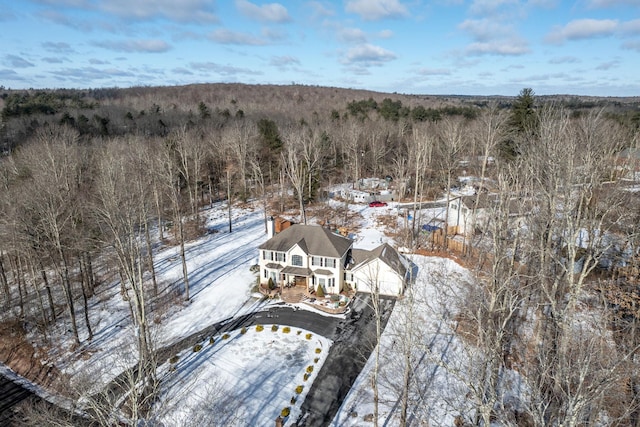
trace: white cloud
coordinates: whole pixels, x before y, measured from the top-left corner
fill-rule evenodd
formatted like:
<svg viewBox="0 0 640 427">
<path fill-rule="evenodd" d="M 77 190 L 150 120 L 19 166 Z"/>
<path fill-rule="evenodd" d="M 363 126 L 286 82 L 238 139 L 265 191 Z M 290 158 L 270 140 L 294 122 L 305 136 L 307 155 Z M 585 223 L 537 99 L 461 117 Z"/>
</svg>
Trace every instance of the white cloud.
<svg viewBox="0 0 640 427">
<path fill-rule="evenodd" d="M 628 41 L 624 43 L 623 43 L 622 47 L 625 49 L 630 50 L 634 50 L 638 52 L 640 52 L 640 41 Z"/>
<path fill-rule="evenodd" d="M 9 54 L 4 57 L 6 63 L 15 68 L 26 68 L 33 67 L 36 65 L 32 63 L 17 55 L 15 55 Z"/>
<path fill-rule="evenodd" d="M 378 37 L 385 39 L 386 39 L 390 38 L 394 36 L 394 32 L 392 30 L 386 29 L 385 30 L 381 30 L 378 34 Z"/>
<path fill-rule="evenodd" d="M 64 42 L 43 42 L 42 47 L 46 50 L 50 52 L 61 53 L 73 53 L 74 51 L 68 43 Z"/>
<path fill-rule="evenodd" d="M 229 65 L 223 65 L 211 62 L 193 62 L 189 64 L 193 69 L 204 72 L 214 72 L 220 75 L 228 76 L 243 75 L 261 75 L 262 72 L 250 69 L 237 67 Z"/>
<path fill-rule="evenodd" d="M 445 75 L 449 75 L 451 74 L 451 70 L 447 69 L 441 69 L 425 68 L 421 68 L 416 71 L 417 74 L 424 76 L 432 76 Z"/>
<path fill-rule="evenodd" d="M 212 40 L 218 43 L 225 44 L 239 45 L 262 46 L 268 44 L 266 40 L 247 33 L 237 32 L 225 29 L 219 29 L 212 32 L 209 37 Z"/>
<path fill-rule="evenodd" d="M 398 18 L 408 15 L 408 9 L 398 0 L 346 0 L 345 11 L 359 15 L 362 19 L 370 21 L 378 20 L 388 18 Z"/>
<path fill-rule="evenodd" d="M 126 40 L 124 41 L 109 41 L 93 42 L 92 44 L 99 47 L 113 51 L 130 52 L 136 52 L 159 53 L 165 52 L 171 49 L 171 46 L 161 40 Z"/>
<path fill-rule="evenodd" d="M 471 34 L 476 41 L 481 42 L 485 42 L 511 34 L 513 34 L 513 29 L 511 26 L 503 24 L 499 22 L 487 19 L 481 19 L 479 20 L 466 20 L 459 24 L 458 28 Z"/>
<path fill-rule="evenodd" d="M 637 19 L 633 20 L 624 22 L 620 25 L 620 29 L 623 33 L 632 34 L 640 34 L 640 19 Z"/>
<path fill-rule="evenodd" d="M 548 62 L 551 64 L 558 64 L 577 63 L 581 61 L 576 57 L 572 56 L 563 56 L 561 57 L 556 57 L 550 58 Z"/>
<path fill-rule="evenodd" d="M 107 0 L 99 3 L 99 7 L 102 11 L 126 18 L 147 19 L 161 16 L 167 19 L 183 22 L 218 22 L 217 16 L 213 13 L 214 1 L 209 0 Z"/>
<path fill-rule="evenodd" d="M 619 66 L 620 62 L 617 60 L 613 60 L 606 62 L 602 63 L 595 67 L 596 70 L 600 70 L 605 71 Z"/>
<path fill-rule="evenodd" d="M 515 40 L 501 40 L 485 42 L 478 42 L 472 43 L 466 47 L 465 52 L 469 55 L 488 55 L 511 56 L 516 56 L 525 54 L 531 52 L 526 41 L 514 39 Z"/>
<path fill-rule="evenodd" d="M 369 44 L 363 44 L 352 48 L 348 51 L 343 61 L 345 64 L 358 64 L 364 66 L 380 66 L 385 63 L 396 59 L 397 57 L 394 53 L 381 47 Z"/>
<path fill-rule="evenodd" d="M 272 3 L 259 6 L 246 0 L 236 0 L 235 3 L 238 10 L 244 15 L 252 19 L 263 22 L 282 23 L 291 21 L 291 19 L 286 8 L 282 5 L 278 3 Z"/>
<path fill-rule="evenodd" d="M 517 6 L 521 3 L 517 0 L 474 0 L 469 9 L 471 13 L 480 15 L 491 14 L 498 12 L 504 11 L 504 7 Z"/>
<path fill-rule="evenodd" d="M 173 21 L 210 23 L 219 21 L 214 12 L 215 0 L 104 0 L 100 1 L 80 0 L 38 0 L 38 2 L 54 6 L 57 11 L 62 7 L 89 10 L 96 10 L 128 19 L 152 19 L 160 16 Z"/>
<path fill-rule="evenodd" d="M 309 7 L 313 10 L 313 14 L 312 14 L 314 18 L 334 16 L 335 14 L 331 4 L 324 3 L 319 1 L 311 1 L 307 3 Z"/>
<path fill-rule="evenodd" d="M 276 67 L 280 69 L 285 69 L 289 68 L 293 66 L 300 65 L 300 61 L 297 58 L 287 55 L 283 56 L 273 56 L 269 61 L 269 65 Z"/>
<path fill-rule="evenodd" d="M 356 28 L 342 28 L 337 32 L 338 39 L 344 42 L 357 43 L 362 43 L 366 42 L 367 38 L 365 32 L 360 29 Z"/>
<path fill-rule="evenodd" d="M 607 36 L 614 34 L 619 25 L 617 20 L 604 19 L 604 20 L 589 19 L 573 20 L 563 27 L 557 27 L 548 34 L 545 38 L 548 43 L 561 44 L 567 40 L 576 40 Z"/>
<path fill-rule="evenodd" d="M 640 6 L 640 0 L 587 0 L 587 6 L 591 8 L 610 8 L 620 6 Z"/>
</svg>

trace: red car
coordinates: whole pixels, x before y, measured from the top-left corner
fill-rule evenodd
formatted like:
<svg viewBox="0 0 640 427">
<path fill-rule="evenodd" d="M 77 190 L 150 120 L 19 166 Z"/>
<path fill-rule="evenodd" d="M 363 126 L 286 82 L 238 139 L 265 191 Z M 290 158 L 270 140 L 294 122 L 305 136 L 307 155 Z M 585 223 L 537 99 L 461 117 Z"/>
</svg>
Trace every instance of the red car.
<svg viewBox="0 0 640 427">
<path fill-rule="evenodd" d="M 382 201 L 373 201 L 369 203 L 369 207 L 383 207 L 387 206 L 387 203 Z"/>
</svg>

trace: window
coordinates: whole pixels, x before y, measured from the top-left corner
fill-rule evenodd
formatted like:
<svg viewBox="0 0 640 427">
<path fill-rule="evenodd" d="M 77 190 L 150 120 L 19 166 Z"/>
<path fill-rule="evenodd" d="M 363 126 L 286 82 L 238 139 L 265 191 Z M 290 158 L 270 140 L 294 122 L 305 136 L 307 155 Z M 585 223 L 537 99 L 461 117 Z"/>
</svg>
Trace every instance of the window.
<svg viewBox="0 0 640 427">
<path fill-rule="evenodd" d="M 265 260 L 267 259 L 267 251 L 262 251 L 262 259 Z"/>
<path fill-rule="evenodd" d="M 268 278 L 268 273 L 266 269 L 262 270 L 264 271 L 263 275 L 265 279 Z"/>
<path fill-rule="evenodd" d="M 336 266 L 336 260 L 332 258 L 325 258 L 324 261 L 324 266 L 327 267 L 335 268 Z"/>
<path fill-rule="evenodd" d="M 292 255 L 291 260 L 291 264 L 294 266 L 299 266 L 299 267 L 303 266 L 303 260 L 302 256 L 298 255 Z"/>
<path fill-rule="evenodd" d="M 312 258 L 312 265 L 315 266 L 321 266 L 323 265 L 322 261 L 323 259 L 322 257 L 314 256 Z"/>
<path fill-rule="evenodd" d="M 275 261 L 280 262 L 286 262 L 286 254 L 282 252 L 275 252 Z"/>
</svg>

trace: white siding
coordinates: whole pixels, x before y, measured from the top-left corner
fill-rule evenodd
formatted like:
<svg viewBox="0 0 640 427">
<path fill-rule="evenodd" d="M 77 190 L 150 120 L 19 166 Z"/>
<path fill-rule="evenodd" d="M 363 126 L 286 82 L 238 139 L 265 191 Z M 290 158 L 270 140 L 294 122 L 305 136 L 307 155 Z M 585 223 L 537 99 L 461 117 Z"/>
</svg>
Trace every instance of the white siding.
<svg viewBox="0 0 640 427">
<path fill-rule="evenodd" d="M 364 265 L 360 266 L 353 270 L 354 281 L 357 291 L 372 293 L 372 288 L 378 283 L 379 293 L 383 295 L 397 296 L 402 294 L 404 289 L 404 282 L 403 278 L 386 264 L 380 260 L 376 259 Z"/>
</svg>

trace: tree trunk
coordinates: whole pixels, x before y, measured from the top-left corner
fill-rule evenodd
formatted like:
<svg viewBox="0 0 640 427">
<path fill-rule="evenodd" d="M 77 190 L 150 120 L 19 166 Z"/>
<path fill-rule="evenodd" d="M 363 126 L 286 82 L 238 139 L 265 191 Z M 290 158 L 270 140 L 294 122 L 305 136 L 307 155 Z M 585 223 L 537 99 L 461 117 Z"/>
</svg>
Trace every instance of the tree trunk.
<svg viewBox="0 0 640 427">
<path fill-rule="evenodd" d="M 57 316 L 50 285 L 45 269 L 41 261 L 39 259 L 39 266 L 43 282 L 44 283 L 48 301 L 51 312 L 52 319 L 54 322 L 57 320 Z"/>
<path fill-rule="evenodd" d="M 5 297 L 5 301 L 6 307 L 10 307 L 11 303 L 11 294 L 4 267 L 3 262 L 4 255 L 3 251 L 0 251 L 0 284 L 2 285 L 3 291 Z"/>
<path fill-rule="evenodd" d="M 91 341 L 93 337 L 93 332 L 90 324 L 89 313 L 87 290 L 86 288 L 87 286 L 86 268 L 83 268 L 83 263 L 82 258 L 80 255 L 78 258 L 81 280 L 81 287 L 83 303 L 84 313 L 84 318 L 88 334 L 88 341 Z"/>
<path fill-rule="evenodd" d="M 155 271 L 153 255 L 151 240 L 150 236 L 148 218 L 145 217 L 144 222 L 145 237 L 147 254 L 147 258 L 148 268 L 151 274 L 154 292 L 154 296 L 158 296 L 158 285 Z"/>
<path fill-rule="evenodd" d="M 185 251 L 184 232 L 182 221 L 183 220 L 179 219 L 178 223 L 180 238 L 180 251 L 182 263 L 183 278 L 185 286 L 185 301 L 190 301 L 190 295 L 188 274 Z"/>
</svg>

